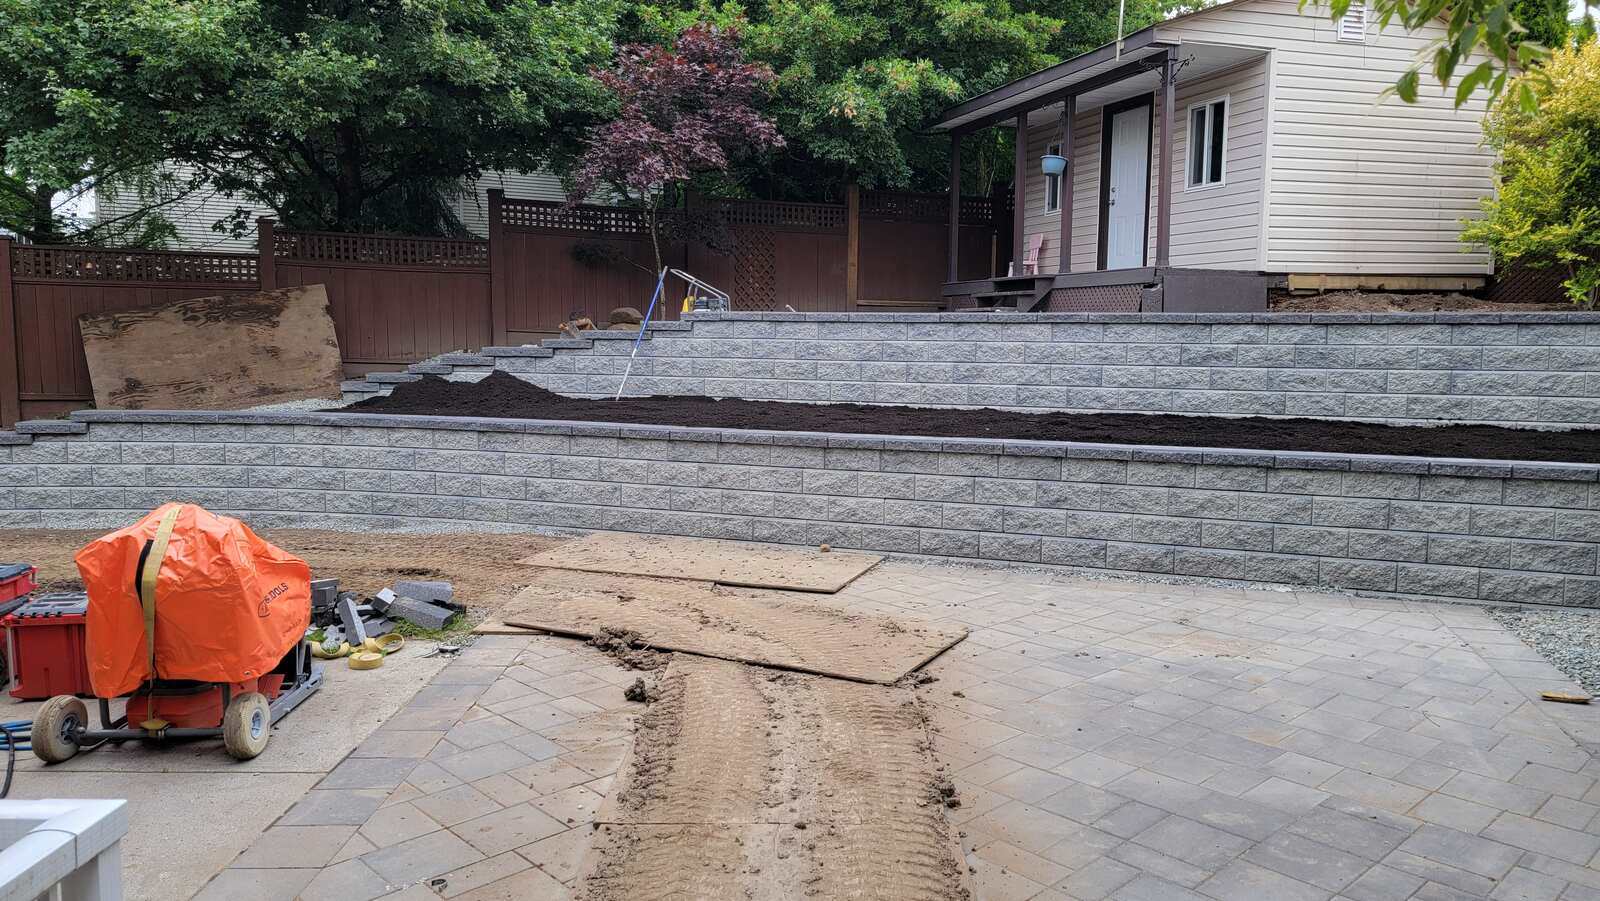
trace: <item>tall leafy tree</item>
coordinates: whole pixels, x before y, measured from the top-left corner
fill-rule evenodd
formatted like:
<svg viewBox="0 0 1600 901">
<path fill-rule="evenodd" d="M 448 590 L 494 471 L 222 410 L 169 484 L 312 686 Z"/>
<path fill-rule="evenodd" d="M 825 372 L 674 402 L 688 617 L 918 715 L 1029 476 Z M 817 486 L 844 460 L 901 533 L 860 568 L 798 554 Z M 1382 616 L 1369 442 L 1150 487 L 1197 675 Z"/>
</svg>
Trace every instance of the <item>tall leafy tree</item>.
<svg viewBox="0 0 1600 901">
<path fill-rule="evenodd" d="M 616 117 L 594 128 L 574 179 L 572 197 L 581 200 L 603 184 L 647 206 L 657 271 L 662 267 L 658 210 L 670 193 L 696 176 L 725 173 L 736 160 L 785 146 L 777 126 L 759 110 L 774 76 L 766 65 L 747 62 L 735 28 L 698 24 L 685 29 L 669 47 L 636 43 L 619 48 L 614 66 L 595 75 L 616 101 Z"/>
<path fill-rule="evenodd" d="M 618 0 L 0 0 L 0 132 L 5 140 L 5 173 L 26 185 L 59 189 L 86 171 L 133 178 L 164 160 L 188 164 L 215 187 L 267 208 L 292 227 L 432 233 L 455 228 L 445 192 L 488 169 L 529 169 L 571 156 L 605 97 L 587 70 L 609 58 Z"/>
</svg>

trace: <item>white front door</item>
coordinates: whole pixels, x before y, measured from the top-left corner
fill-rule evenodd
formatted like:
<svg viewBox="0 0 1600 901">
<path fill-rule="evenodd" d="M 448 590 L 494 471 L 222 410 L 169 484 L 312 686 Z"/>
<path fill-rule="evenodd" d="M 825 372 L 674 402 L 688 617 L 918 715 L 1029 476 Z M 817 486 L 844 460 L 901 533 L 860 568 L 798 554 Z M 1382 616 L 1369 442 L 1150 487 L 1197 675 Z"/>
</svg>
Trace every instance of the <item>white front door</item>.
<svg viewBox="0 0 1600 901">
<path fill-rule="evenodd" d="M 1150 105 L 1141 105 L 1112 115 L 1110 123 L 1110 146 L 1108 187 L 1105 218 L 1106 240 L 1105 269 L 1133 268 L 1145 265 L 1150 153 Z"/>
</svg>

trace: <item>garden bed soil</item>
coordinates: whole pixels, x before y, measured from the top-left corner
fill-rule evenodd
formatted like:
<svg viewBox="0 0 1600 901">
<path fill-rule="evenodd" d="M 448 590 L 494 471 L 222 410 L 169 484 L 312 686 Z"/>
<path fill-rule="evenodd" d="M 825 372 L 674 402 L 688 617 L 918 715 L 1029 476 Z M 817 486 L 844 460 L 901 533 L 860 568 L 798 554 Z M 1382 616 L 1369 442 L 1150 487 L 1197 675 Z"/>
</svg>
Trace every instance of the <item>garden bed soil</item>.
<svg viewBox="0 0 1600 901">
<path fill-rule="evenodd" d="M 452 382 L 433 376 L 397 386 L 392 395 L 372 398 L 327 412 L 344 412 L 560 420 L 743 429 L 1174 446 L 1587 463 L 1600 463 L 1600 430 L 1541 431 L 1482 425 L 1399 426 L 1323 419 L 1207 416 L 1124 413 L 1030 413 L 988 409 L 957 409 L 856 404 L 821 404 L 678 396 L 592 400 L 561 396 L 500 371 L 479 382 Z"/>
<path fill-rule="evenodd" d="M 1280 294 L 1271 298 L 1270 308 L 1272 312 L 1504 312 L 1583 312 L 1577 307 L 1558 294 L 1545 303 L 1516 303 L 1496 302 L 1459 293 L 1410 292 L 1402 293 L 1346 290 L 1307 294 Z"/>
</svg>

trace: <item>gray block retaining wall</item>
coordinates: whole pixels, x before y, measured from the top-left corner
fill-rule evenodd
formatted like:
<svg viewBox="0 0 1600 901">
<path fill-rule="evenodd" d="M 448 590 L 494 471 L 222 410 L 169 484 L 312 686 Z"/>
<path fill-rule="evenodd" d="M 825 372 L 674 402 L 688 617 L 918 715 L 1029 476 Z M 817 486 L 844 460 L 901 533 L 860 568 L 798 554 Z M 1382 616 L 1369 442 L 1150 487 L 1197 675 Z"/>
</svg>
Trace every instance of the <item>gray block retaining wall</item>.
<svg viewBox="0 0 1600 901">
<path fill-rule="evenodd" d="M 641 346 L 626 393 L 706 395 L 776 400 L 1017 408 L 1027 410 L 1116 411 L 1335 417 L 1383 421 L 1446 420 L 1563 427 L 1600 425 L 1600 316 L 1578 313 L 1299 314 L 732 314 L 698 314 L 655 331 Z M 479 355 L 445 355 L 466 365 L 428 363 L 414 370 L 474 379 L 496 368 L 562 394 L 610 397 L 617 389 L 634 337 L 632 332 L 603 332 L 582 340 L 563 339 L 535 347 L 486 348 Z M 355 398 L 380 386 L 357 382 Z"/>
<path fill-rule="evenodd" d="M 159 413 L 84 411 L 67 421 L 21 424 L 22 434 L 0 433 L 0 527 L 115 527 L 170 499 L 197 502 L 263 527 L 370 528 L 438 521 L 470 530 L 502 524 L 680 534 L 1159 573 L 1440 597 L 1599 606 L 1600 466 L 1366 456 L 714 430 L 506 420 L 326 414 Z"/>
</svg>

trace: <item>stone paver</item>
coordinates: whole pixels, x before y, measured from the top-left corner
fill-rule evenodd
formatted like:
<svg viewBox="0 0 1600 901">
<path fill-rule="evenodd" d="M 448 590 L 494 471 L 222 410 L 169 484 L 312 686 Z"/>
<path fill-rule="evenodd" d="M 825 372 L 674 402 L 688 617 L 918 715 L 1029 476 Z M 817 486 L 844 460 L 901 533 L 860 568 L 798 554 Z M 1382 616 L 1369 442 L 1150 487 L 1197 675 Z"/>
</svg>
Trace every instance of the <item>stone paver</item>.
<svg viewBox="0 0 1600 901">
<path fill-rule="evenodd" d="M 928 667 L 937 680 L 918 689 L 928 707 L 936 754 L 951 772 L 963 804 L 952 810 L 981 901 L 1092 901 L 1517 898 L 1600 899 L 1600 763 L 1579 739 L 1600 734 L 1600 709 L 1553 709 L 1535 698 L 1554 679 L 1538 657 L 1476 608 L 1322 594 L 1122 582 L 1020 569 L 988 569 L 889 561 L 836 596 L 858 609 L 964 624 L 971 636 Z M 565 899 L 640 707 L 623 700 L 621 687 L 637 676 L 577 642 L 551 637 L 482 637 L 297 805 L 199 897 L 342 898 Z"/>
</svg>

